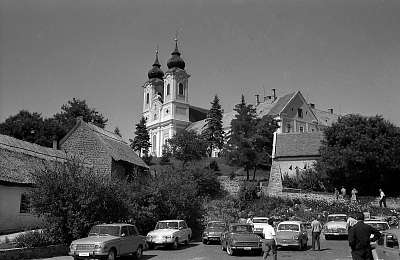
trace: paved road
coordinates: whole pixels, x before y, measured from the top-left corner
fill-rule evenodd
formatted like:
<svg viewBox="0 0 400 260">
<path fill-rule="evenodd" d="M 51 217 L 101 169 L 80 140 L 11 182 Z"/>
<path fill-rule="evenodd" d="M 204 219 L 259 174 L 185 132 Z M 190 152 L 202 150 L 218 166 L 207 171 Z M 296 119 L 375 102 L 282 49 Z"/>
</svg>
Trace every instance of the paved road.
<svg viewBox="0 0 400 260">
<path fill-rule="evenodd" d="M 222 251 L 219 245 L 204 245 L 198 242 L 193 242 L 186 247 L 182 247 L 177 250 L 161 249 L 145 251 L 144 254 L 143 260 L 220 260 L 230 260 L 234 259 L 241 260 L 249 260 L 262 259 L 261 256 L 248 255 L 232 256 L 227 255 L 227 253 Z M 331 240 L 327 241 L 323 239 L 321 240 L 322 250 L 320 251 L 313 251 L 309 249 L 305 251 L 288 250 L 290 249 L 282 250 L 284 249 L 278 251 L 278 259 L 309 260 L 347 260 L 351 259 L 347 240 Z M 52 260 L 72 260 L 72 257 L 66 256 L 50 258 Z"/>
</svg>

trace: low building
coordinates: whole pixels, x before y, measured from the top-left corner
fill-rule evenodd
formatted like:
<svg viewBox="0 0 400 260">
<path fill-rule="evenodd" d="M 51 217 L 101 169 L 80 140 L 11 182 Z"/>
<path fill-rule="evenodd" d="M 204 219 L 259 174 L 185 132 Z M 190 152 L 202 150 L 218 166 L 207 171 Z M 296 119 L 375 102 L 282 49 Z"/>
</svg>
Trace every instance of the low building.
<svg viewBox="0 0 400 260">
<path fill-rule="evenodd" d="M 9 136 L 4 135 L 0 135 L 0 233 L 7 233 L 22 230 L 27 228 L 36 227 L 41 223 L 41 219 L 33 214 L 32 214 L 28 195 L 33 186 L 32 174 L 36 171 L 41 169 L 47 162 L 56 163 L 64 162 L 66 157 L 65 152 L 45 147 L 19 140 Z"/>
<path fill-rule="evenodd" d="M 76 124 L 59 143 L 59 147 L 66 152 L 75 154 L 87 160 L 93 164 L 93 170 L 100 174 L 110 175 L 112 177 L 124 178 L 133 175 L 140 174 L 148 170 L 148 166 L 143 161 L 121 137 L 111 132 L 105 130 L 90 123 L 84 122 L 82 118 L 78 118 Z"/>
</svg>

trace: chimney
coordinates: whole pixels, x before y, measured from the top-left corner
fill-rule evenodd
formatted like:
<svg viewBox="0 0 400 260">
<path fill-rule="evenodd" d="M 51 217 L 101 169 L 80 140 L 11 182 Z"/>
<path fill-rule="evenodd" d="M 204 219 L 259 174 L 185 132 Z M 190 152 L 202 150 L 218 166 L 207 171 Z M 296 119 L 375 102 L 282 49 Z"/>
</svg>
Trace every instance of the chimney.
<svg viewBox="0 0 400 260">
<path fill-rule="evenodd" d="M 331 108 L 327 110 L 332 114 L 333 114 L 333 109 Z"/>
<path fill-rule="evenodd" d="M 58 143 L 57 139 L 54 139 L 52 145 L 52 146 L 54 150 L 58 150 Z"/>
<path fill-rule="evenodd" d="M 273 101 L 275 101 L 277 97 L 276 96 L 276 89 L 274 88 L 272 89 L 273 93 Z"/>
<path fill-rule="evenodd" d="M 261 95 L 257 94 L 255 95 L 256 97 L 256 105 L 259 105 L 260 103 L 259 96 Z"/>
<path fill-rule="evenodd" d="M 312 109 L 315 109 L 315 104 L 313 103 L 311 103 L 309 104 Z"/>
</svg>

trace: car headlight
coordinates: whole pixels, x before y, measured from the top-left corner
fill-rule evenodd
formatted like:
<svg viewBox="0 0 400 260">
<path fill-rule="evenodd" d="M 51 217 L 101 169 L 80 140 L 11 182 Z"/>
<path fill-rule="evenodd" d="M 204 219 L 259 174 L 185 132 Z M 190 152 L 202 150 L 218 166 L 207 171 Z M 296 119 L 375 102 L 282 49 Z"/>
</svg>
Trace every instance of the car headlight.
<svg viewBox="0 0 400 260">
<path fill-rule="evenodd" d="M 146 238 L 148 239 L 152 239 L 152 236 L 151 235 L 147 235 Z"/>
<path fill-rule="evenodd" d="M 294 234 L 293 239 L 297 240 L 299 237 L 299 235 L 295 235 Z"/>
<path fill-rule="evenodd" d="M 172 239 L 174 237 L 171 235 L 167 236 L 164 236 L 165 239 Z"/>
<path fill-rule="evenodd" d="M 70 246 L 70 250 L 76 250 L 77 247 L 76 244 L 71 244 Z"/>
<path fill-rule="evenodd" d="M 102 244 L 96 244 L 94 248 L 96 249 L 100 249 L 104 247 L 104 245 Z"/>
<path fill-rule="evenodd" d="M 203 232 L 204 237 L 205 236 L 208 236 L 208 232 Z"/>
</svg>

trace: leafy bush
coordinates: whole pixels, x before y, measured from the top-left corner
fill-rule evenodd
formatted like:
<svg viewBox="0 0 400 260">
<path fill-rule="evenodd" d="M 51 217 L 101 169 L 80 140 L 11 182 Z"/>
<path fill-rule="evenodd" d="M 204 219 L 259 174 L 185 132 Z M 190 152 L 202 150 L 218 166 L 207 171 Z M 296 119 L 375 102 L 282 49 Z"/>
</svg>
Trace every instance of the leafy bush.
<svg viewBox="0 0 400 260">
<path fill-rule="evenodd" d="M 16 237 L 14 241 L 16 245 L 16 247 L 21 248 L 27 248 L 40 247 L 49 245 L 53 242 L 52 241 L 48 233 L 40 231 L 29 231 L 31 232 L 26 232 L 21 234 Z"/>
<path fill-rule="evenodd" d="M 198 195 L 204 197 L 214 198 L 218 196 L 222 193 L 222 188 L 220 183 L 215 173 L 208 170 L 209 169 L 203 169 L 198 168 L 191 170 L 191 175 L 193 176 L 193 180 L 196 182 L 198 190 Z"/>
<path fill-rule="evenodd" d="M 243 182 L 240 187 L 238 194 L 239 204 L 240 208 L 244 208 L 248 206 L 249 205 L 254 203 L 258 197 L 257 195 L 258 191 L 258 189 L 257 182 Z"/>
<path fill-rule="evenodd" d="M 325 179 L 321 177 L 321 174 L 317 172 L 314 168 L 311 168 L 306 170 L 300 171 L 296 171 L 296 173 L 292 176 L 287 175 L 287 174 L 283 176 L 282 183 L 284 187 L 301 189 L 309 191 L 326 191 L 324 183 L 327 181 Z"/>
<path fill-rule="evenodd" d="M 214 160 L 210 162 L 209 167 L 210 169 L 214 171 L 218 171 L 220 170 L 218 165 L 217 161 Z"/>
<path fill-rule="evenodd" d="M 153 156 L 146 153 L 146 155 L 145 153 L 142 157 L 142 159 L 147 165 L 151 165 L 152 163 Z"/>
</svg>

